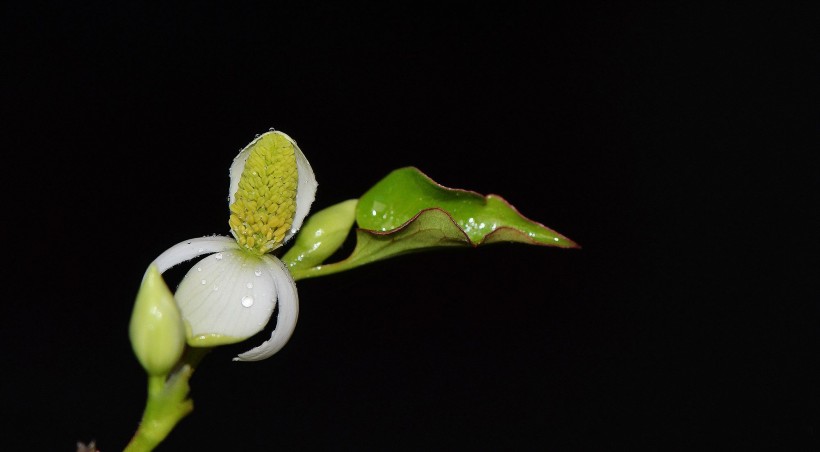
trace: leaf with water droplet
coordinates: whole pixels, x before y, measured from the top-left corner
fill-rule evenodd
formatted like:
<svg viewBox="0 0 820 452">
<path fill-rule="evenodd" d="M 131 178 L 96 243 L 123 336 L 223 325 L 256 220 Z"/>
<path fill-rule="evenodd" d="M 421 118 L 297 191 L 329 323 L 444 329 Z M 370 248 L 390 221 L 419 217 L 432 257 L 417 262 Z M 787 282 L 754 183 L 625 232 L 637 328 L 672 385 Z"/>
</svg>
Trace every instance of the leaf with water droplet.
<svg viewBox="0 0 820 452">
<path fill-rule="evenodd" d="M 553 230 L 522 215 L 504 199 L 496 195 L 483 196 L 471 191 L 449 188 L 439 185 L 416 168 L 407 167 L 393 171 L 369 190 L 360 198 L 356 207 L 357 243 L 351 255 L 343 261 L 319 266 L 292 269 L 294 278 L 299 279 L 347 270 L 369 263 L 406 253 L 441 247 L 465 246 L 474 247 L 491 243 L 508 242 L 563 248 L 579 248 L 575 242 Z"/>
</svg>

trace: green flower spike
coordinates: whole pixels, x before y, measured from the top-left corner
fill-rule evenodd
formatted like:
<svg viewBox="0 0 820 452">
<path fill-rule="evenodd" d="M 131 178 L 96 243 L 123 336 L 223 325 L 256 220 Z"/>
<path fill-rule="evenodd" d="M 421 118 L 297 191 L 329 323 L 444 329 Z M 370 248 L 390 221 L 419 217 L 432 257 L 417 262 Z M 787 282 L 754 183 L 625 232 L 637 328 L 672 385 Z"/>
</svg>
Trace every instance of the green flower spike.
<svg viewBox="0 0 820 452">
<path fill-rule="evenodd" d="M 204 255 L 209 255 L 193 266 L 179 285 L 175 297 L 189 330 L 187 340 L 192 347 L 207 347 L 240 342 L 256 334 L 267 325 L 278 301 L 279 307 L 277 322 L 271 338 L 263 344 L 237 356 L 236 361 L 255 361 L 270 357 L 282 348 L 292 335 L 298 315 L 298 298 L 294 281 L 287 268 L 278 258 L 270 254 L 292 238 L 301 226 L 314 199 L 317 185 L 312 169 L 294 140 L 282 132 L 272 131 L 257 137 L 237 155 L 230 168 L 229 208 L 230 212 L 229 223 L 233 237 L 215 236 L 196 238 L 179 243 L 161 254 L 154 262 L 161 273 L 182 262 Z"/>
</svg>

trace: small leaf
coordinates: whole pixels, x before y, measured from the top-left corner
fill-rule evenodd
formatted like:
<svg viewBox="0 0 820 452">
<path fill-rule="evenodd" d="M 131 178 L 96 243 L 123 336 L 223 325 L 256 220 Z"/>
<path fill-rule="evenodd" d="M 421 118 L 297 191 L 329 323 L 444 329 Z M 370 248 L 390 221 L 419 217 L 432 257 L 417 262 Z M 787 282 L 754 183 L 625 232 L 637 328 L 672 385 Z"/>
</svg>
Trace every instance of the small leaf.
<svg viewBox="0 0 820 452">
<path fill-rule="evenodd" d="M 491 243 L 510 242 L 566 248 L 579 248 L 572 240 L 522 215 L 501 197 L 496 195 L 483 196 L 471 191 L 443 187 L 412 166 L 392 171 L 360 198 L 356 209 L 357 243 L 353 253 L 346 259 L 340 262 L 308 268 L 300 268 L 293 272 L 294 278 L 299 279 L 333 273 L 409 252 L 439 247 L 460 246 L 476 246 Z"/>
</svg>

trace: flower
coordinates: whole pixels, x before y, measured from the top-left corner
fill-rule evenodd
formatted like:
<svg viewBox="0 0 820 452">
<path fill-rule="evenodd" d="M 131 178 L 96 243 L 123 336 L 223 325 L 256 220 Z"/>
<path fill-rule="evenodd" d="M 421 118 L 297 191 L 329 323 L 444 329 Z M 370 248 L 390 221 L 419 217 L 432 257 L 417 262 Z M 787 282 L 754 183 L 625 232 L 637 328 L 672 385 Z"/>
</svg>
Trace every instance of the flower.
<svg viewBox="0 0 820 452">
<path fill-rule="evenodd" d="M 309 163 L 293 139 L 281 132 L 271 131 L 259 136 L 238 153 L 230 168 L 229 207 L 231 213 L 229 223 L 233 237 L 209 236 L 187 240 L 171 247 L 155 259 L 154 263 L 161 273 L 178 264 L 203 255 L 208 255 L 191 268 L 183 279 L 174 295 L 186 325 L 188 345 L 205 347 L 229 344 L 245 340 L 262 330 L 268 323 L 278 302 L 278 317 L 271 338 L 259 346 L 237 356 L 234 361 L 256 361 L 270 357 L 283 347 L 293 333 L 298 315 L 298 297 L 294 281 L 285 264 L 271 254 L 294 236 L 301 226 L 315 197 L 317 183 Z"/>
</svg>

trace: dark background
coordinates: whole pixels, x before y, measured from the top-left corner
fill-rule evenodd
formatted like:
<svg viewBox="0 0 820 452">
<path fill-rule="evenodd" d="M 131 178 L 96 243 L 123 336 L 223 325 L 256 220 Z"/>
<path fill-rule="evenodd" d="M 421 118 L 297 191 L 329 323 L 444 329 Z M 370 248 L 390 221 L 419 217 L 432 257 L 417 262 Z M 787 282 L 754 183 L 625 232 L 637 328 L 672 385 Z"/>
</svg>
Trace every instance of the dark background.
<svg viewBox="0 0 820 452">
<path fill-rule="evenodd" d="M 73 450 L 75 442 L 95 439 L 105 452 L 122 449 L 137 426 L 144 403 L 145 377 L 131 352 L 127 331 L 131 305 L 145 267 L 164 249 L 184 239 L 227 231 L 228 166 L 238 149 L 272 126 L 297 139 L 319 180 L 316 209 L 358 196 L 392 169 L 412 164 L 446 186 L 500 194 L 524 213 L 579 242 L 582 251 L 503 245 L 409 255 L 333 276 L 298 282 L 302 313 L 294 337 L 280 353 L 262 363 L 232 363 L 229 358 L 264 339 L 216 350 L 204 361 L 191 383 L 196 410 L 176 428 L 159 450 L 698 450 L 711 449 L 811 450 L 818 442 L 817 307 L 800 289 L 817 268 L 796 264 L 806 245 L 795 238 L 815 209 L 805 200 L 814 172 L 797 160 L 815 146 L 798 137 L 817 126 L 812 92 L 816 14 L 796 6 L 729 6 L 721 4 L 597 5 L 524 7 L 404 3 L 370 7 L 302 5 L 298 2 L 125 5 L 27 3 L 2 5 L 2 141 L 5 202 L 2 312 L 4 450 Z"/>
</svg>

